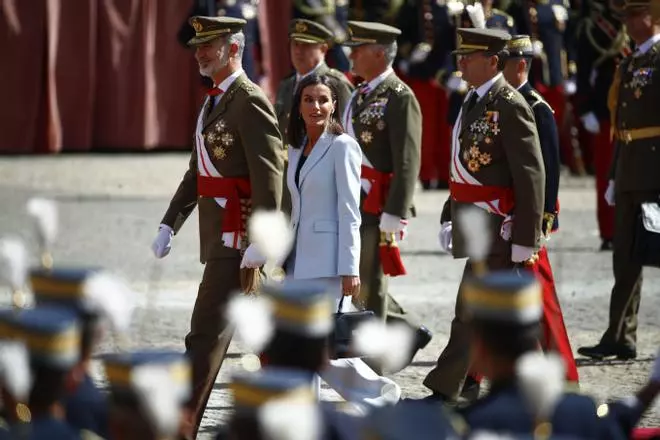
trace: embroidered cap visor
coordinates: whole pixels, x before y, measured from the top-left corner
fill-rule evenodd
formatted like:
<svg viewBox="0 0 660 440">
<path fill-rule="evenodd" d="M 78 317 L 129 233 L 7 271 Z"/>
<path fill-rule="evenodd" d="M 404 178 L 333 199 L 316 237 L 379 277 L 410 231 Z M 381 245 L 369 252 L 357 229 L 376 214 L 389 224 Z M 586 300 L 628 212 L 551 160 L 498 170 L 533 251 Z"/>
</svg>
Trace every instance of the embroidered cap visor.
<svg viewBox="0 0 660 440">
<path fill-rule="evenodd" d="M 314 44 L 331 43 L 334 38 L 334 36 L 332 32 L 324 26 L 311 20 L 299 19 L 295 19 L 291 21 L 289 28 L 289 38 L 292 40 L 309 44 Z"/>
<path fill-rule="evenodd" d="M 246 21 L 242 19 L 230 17 L 213 17 L 195 16 L 190 18 L 189 22 L 195 32 L 195 37 L 188 41 L 188 46 L 193 46 L 205 43 L 213 40 L 219 37 L 230 35 L 242 31 Z"/>
<path fill-rule="evenodd" d="M 517 58 L 524 57 L 529 58 L 534 57 L 534 51 L 531 39 L 528 35 L 515 35 L 507 42 L 506 46 L 507 58 Z"/>
<path fill-rule="evenodd" d="M 492 29 L 459 28 L 457 31 L 457 49 L 451 53 L 458 55 L 465 55 L 478 52 L 500 53 L 505 52 L 506 44 L 511 39 L 511 35 L 504 31 Z"/>
<path fill-rule="evenodd" d="M 402 32 L 399 29 L 385 24 L 372 22 L 354 21 L 348 21 L 348 38 L 341 44 L 348 46 L 357 46 L 369 44 L 377 44 L 388 45 L 394 43 Z"/>
</svg>

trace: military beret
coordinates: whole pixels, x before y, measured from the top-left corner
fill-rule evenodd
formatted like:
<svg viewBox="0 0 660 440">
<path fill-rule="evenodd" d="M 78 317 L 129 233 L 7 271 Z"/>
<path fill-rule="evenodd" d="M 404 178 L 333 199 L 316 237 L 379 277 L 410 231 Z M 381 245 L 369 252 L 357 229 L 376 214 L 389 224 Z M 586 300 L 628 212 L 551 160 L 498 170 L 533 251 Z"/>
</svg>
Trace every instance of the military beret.
<svg viewBox="0 0 660 440">
<path fill-rule="evenodd" d="M 519 273 L 512 271 L 494 271 L 480 277 L 473 277 L 466 281 L 465 289 L 463 298 L 470 318 L 474 321 L 501 323 L 514 326 L 518 325 L 525 326 L 539 322 L 542 314 L 542 298 L 540 285 L 533 274 L 525 272 Z"/>
<path fill-rule="evenodd" d="M 290 39 L 304 43 L 314 44 L 323 43 L 327 43 L 333 40 L 334 36 L 332 32 L 324 26 L 314 21 L 303 19 L 295 19 L 290 22 L 289 29 L 289 37 Z"/>
<path fill-rule="evenodd" d="M 333 325 L 334 301 L 328 292 L 329 287 L 326 283 L 308 280 L 285 279 L 282 283 L 265 284 L 262 289 L 264 295 L 272 302 L 274 319 L 277 327 L 286 329 L 303 336 L 316 337 L 329 334 L 332 330 Z"/>
<path fill-rule="evenodd" d="M 194 16 L 189 19 L 189 23 L 193 28 L 195 32 L 195 36 L 188 41 L 188 45 L 196 45 L 208 42 L 216 38 L 240 32 L 246 23 L 244 19 L 223 16 L 217 17 Z"/>
<path fill-rule="evenodd" d="M 349 46 L 357 46 L 367 44 L 382 44 L 386 45 L 396 42 L 397 38 L 401 33 L 399 29 L 382 23 L 358 21 L 348 21 L 348 38 L 342 44 Z"/>
<path fill-rule="evenodd" d="M 72 367 L 79 359 L 79 349 L 81 336 L 78 315 L 71 310 L 59 307 L 38 306 L 32 309 L 8 310 L 0 311 L 0 338 L 23 341 L 29 351 L 31 362 L 60 370 L 66 370 Z"/>
<path fill-rule="evenodd" d="M 462 55 L 478 52 L 486 52 L 499 53 L 504 51 L 507 42 L 511 39 L 511 35 L 507 32 L 495 29 L 465 28 L 459 28 L 457 31 L 457 41 L 458 39 L 457 49 L 452 53 Z"/>
<path fill-rule="evenodd" d="M 302 403 L 312 403 L 317 400 L 312 388 L 312 376 L 301 371 L 284 368 L 267 367 L 255 372 L 243 372 L 235 374 L 230 385 L 230 389 L 233 395 L 235 407 L 239 410 L 252 410 L 259 407 L 268 402 L 278 399 L 290 399 Z"/>
<path fill-rule="evenodd" d="M 515 58 L 520 57 L 534 57 L 534 51 L 531 39 L 528 35 L 515 35 L 508 41 L 506 45 L 507 57 Z"/>
</svg>

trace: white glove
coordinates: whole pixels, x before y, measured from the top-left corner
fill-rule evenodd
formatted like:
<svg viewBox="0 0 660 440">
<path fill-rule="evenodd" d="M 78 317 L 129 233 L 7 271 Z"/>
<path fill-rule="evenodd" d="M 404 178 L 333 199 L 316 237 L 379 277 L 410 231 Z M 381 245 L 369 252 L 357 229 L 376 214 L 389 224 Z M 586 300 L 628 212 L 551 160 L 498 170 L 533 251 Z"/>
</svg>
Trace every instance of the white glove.
<svg viewBox="0 0 660 440">
<path fill-rule="evenodd" d="M 262 255 L 254 244 L 250 244 L 245 251 L 239 268 L 258 268 L 262 266 L 266 263 L 266 258 L 262 256 Z"/>
<path fill-rule="evenodd" d="M 512 231 L 514 216 L 510 215 L 507 215 L 507 216 L 504 220 L 501 226 L 500 233 L 501 238 L 505 241 L 510 241 L 512 236 Z"/>
<path fill-rule="evenodd" d="M 593 112 L 589 112 L 580 118 L 582 122 L 584 127 L 589 133 L 594 134 L 598 134 L 600 131 L 600 125 L 598 120 Z"/>
<path fill-rule="evenodd" d="M 171 243 L 174 233 L 173 229 L 169 226 L 164 224 L 160 224 L 157 236 L 153 242 L 151 247 L 154 254 L 159 259 L 164 257 L 170 253 L 171 247 Z"/>
<path fill-rule="evenodd" d="M 387 234 L 394 234 L 398 237 L 399 241 L 404 240 L 407 234 L 407 227 L 408 221 L 401 218 L 384 212 L 381 216 L 379 227 L 381 231 Z"/>
<path fill-rule="evenodd" d="M 607 189 L 606 190 L 604 196 L 605 201 L 606 201 L 609 206 L 615 206 L 615 184 L 614 180 L 609 180 Z"/>
<path fill-rule="evenodd" d="M 453 222 L 450 221 L 441 223 L 441 227 L 438 235 L 439 241 L 440 246 L 442 251 L 447 253 L 451 253 L 452 249 L 452 223 Z"/>
<path fill-rule="evenodd" d="M 575 94 L 577 90 L 577 86 L 575 80 L 570 79 L 565 81 L 563 85 L 564 93 L 565 95 L 570 96 Z"/>
<path fill-rule="evenodd" d="M 511 258 L 512 262 L 517 263 L 521 263 L 526 261 L 533 257 L 535 251 L 533 247 L 528 247 L 512 244 L 512 251 Z"/>
<path fill-rule="evenodd" d="M 660 350 L 659 350 L 656 356 L 654 363 L 652 367 L 650 379 L 651 382 L 660 382 Z"/>
</svg>

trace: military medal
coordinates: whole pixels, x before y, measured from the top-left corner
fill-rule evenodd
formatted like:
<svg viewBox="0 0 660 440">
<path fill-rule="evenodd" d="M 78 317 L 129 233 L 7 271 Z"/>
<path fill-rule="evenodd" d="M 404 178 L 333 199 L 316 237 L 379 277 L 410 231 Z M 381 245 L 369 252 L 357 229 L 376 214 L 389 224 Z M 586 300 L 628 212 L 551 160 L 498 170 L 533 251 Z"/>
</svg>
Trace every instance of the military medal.
<svg viewBox="0 0 660 440">
<path fill-rule="evenodd" d="M 384 130 L 386 124 L 385 123 L 383 120 L 379 120 L 376 125 L 377 129 L 381 131 Z"/>
<path fill-rule="evenodd" d="M 233 136 L 229 133 L 223 133 L 221 137 L 221 141 L 223 145 L 230 146 L 233 142 Z"/>
<path fill-rule="evenodd" d="M 372 142 L 373 138 L 373 134 L 369 131 L 363 131 L 360 136 L 360 138 L 364 144 L 369 144 Z"/>
<path fill-rule="evenodd" d="M 636 99 L 639 99 L 642 95 L 642 90 L 638 88 L 636 89 L 635 90 L 634 95 Z"/>
<path fill-rule="evenodd" d="M 213 148 L 213 157 L 219 160 L 222 160 L 226 158 L 226 151 L 225 147 L 217 146 Z"/>
</svg>

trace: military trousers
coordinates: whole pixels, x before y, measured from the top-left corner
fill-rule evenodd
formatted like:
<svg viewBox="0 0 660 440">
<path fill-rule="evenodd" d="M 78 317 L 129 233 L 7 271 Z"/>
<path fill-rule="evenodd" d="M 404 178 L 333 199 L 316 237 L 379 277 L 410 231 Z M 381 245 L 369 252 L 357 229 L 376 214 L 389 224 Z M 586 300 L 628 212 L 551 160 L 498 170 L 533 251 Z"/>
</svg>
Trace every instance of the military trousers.
<svg viewBox="0 0 660 440">
<path fill-rule="evenodd" d="M 231 341 L 233 330 L 228 324 L 225 313 L 230 296 L 241 288 L 240 279 L 240 268 L 241 256 L 210 260 L 206 263 L 192 315 L 190 331 L 185 338 L 186 353 L 190 358 L 192 365 L 192 397 L 188 406 L 192 411 L 195 419 L 194 437 L 199 429 L 209 397 Z"/>
<path fill-rule="evenodd" d="M 368 225 L 362 224 L 360 229 L 361 237 L 360 272 L 360 278 L 361 284 L 360 295 L 357 299 L 358 305 L 372 311 L 379 317 L 384 318 L 388 321 L 401 321 L 408 322 L 405 310 L 399 304 L 387 291 L 387 278 L 383 273 L 379 252 L 380 234 L 380 230 L 378 225 Z"/>
<path fill-rule="evenodd" d="M 613 259 L 614 284 L 610 299 L 609 325 L 600 342 L 626 345 L 630 348 L 636 348 L 637 317 L 641 298 L 642 277 L 642 266 L 632 258 L 634 236 L 642 203 L 657 200 L 658 193 L 630 192 L 617 192 L 615 198 L 615 227 Z"/>
<path fill-rule="evenodd" d="M 457 296 L 455 308 L 455 316 L 452 320 L 449 339 L 445 348 L 439 356 L 436 365 L 426 377 L 423 382 L 426 387 L 450 399 L 455 400 L 459 397 L 466 377 L 470 369 L 471 363 L 471 349 L 470 332 L 463 300 L 464 283 L 473 273 L 472 264 L 469 259 L 466 263 Z M 487 258 L 486 264 L 489 270 L 504 270 L 514 268 L 510 257 L 510 253 L 491 255 Z"/>
</svg>

